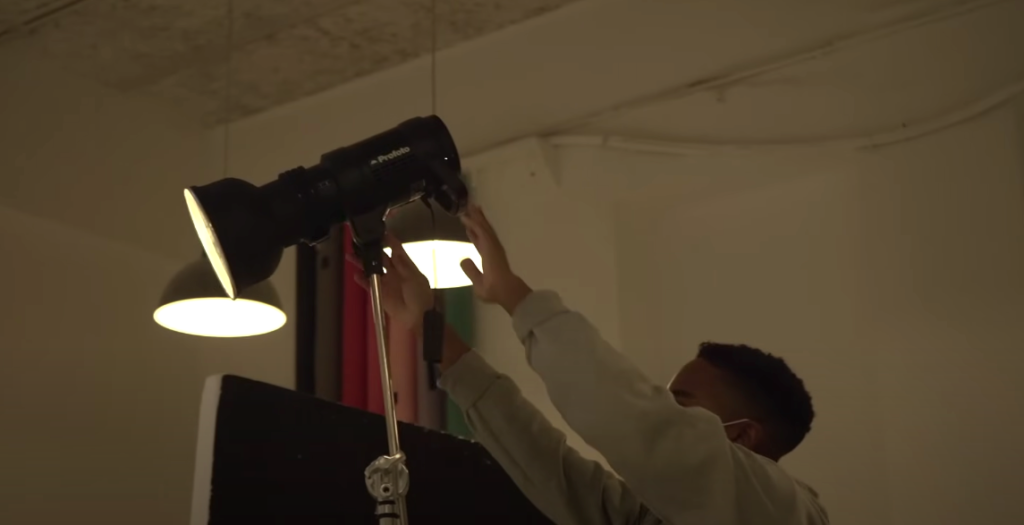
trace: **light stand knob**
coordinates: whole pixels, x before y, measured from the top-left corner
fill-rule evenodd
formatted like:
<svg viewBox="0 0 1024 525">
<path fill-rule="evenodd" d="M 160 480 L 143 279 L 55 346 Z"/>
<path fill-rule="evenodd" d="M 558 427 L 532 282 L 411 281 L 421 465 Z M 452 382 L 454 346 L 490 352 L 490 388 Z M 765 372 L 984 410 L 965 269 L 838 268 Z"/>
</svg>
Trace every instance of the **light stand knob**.
<svg viewBox="0 0 1024 525">
<path fill-rule="evenodd" d="M 375 499 L 377 503 L 376 514 L 379 525 L 401 525 L 406 523 L 405 506 L 405 496 L 408 490 L 409 482 L 408 471 L 404 463 L 404 455 L 400 454 L 396 456 L 380 456 L 365 469 L 365 480 L 368 491 Z"/>
</svg>

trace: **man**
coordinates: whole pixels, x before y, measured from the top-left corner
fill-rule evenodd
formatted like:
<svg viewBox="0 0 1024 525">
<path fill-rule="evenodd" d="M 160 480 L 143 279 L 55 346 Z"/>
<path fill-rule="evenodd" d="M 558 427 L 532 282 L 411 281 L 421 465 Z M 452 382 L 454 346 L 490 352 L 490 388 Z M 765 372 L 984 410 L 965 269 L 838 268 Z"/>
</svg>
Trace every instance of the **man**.
<svg viewBox="0 0 1024 525">
<path fill-rule="evenodd" d="M 482 271 L 467 259 L 461 264 L 481 301 L 501 306 L 512 318 L 513 328 L 524 345 L 530 365 L 544 381 L 551 400 L 570 427 L 605 457 L 618 476 L 568 446 L 564 434 L 550 424 L 508 377 L 498 373 L 448 329 L 445 338 L 441 385 L 464 411 L 475 438 L 494 456 L 528 498 L 553 521 L 562 525 L 706 524 L 711 525 L 822 525 L 829 521 L 813 490 L 783 472 L 776 461 L 803 440 L 813 418 L 810 398 L 800 381 L 781 360 L 746 346 L 703 344 L 697 359 L 684 366 L 668 389 L 650 382 L 626 357 L 611 347 L 582 315 L 567 309 L 553 291 L 534 291 L 512 271 L 501 243 L 480 208 L 472 207 L 461 219 L 483 259 Z M 393 251 L 382 285 L 382 303 L 393 321 L 419 331 L 423 313 L 433 305 L 429 286 L 396 239 L 388 239 Z"/>
</svg>

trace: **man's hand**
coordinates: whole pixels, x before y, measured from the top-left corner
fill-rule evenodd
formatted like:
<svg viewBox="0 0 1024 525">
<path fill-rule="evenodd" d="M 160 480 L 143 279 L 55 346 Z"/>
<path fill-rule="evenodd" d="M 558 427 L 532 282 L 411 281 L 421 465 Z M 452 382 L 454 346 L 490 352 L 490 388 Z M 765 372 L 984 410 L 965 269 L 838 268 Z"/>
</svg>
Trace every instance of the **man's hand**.
<svg viewBox="0 0 1024 525">
<path fill-rule="evenodd" d="M 384 266 L 387 271 L 381 278 L 381 301 L 383 309 L 390 317 L 391 321 L 399 324 L 405 328 L 419 332 L 425 312 L 433 307 L 433 294 L 428 281 L 411 260 L 399 240 L 389 234 L 385 239 L 385 244 L 393 250 L 391 256 L 384 255 Z M 358 273 L 355 277 L 357 284 L 368 290 L 369 285 L 364 275 Z M 362 264 L 358 258 L 350 254 L 347 259 L 361 268 Z"/>
<path fill-rule="evenodd" d="M 384 265 L 387 272 L 381 278 L 381 299 L 382 307 L 389 316 L 390 321 L 415 332 L 417 337 L 422 337 L 423 314 L 434 306 L 434 295 L 425 276 L 421 273 L 402 246 L 401 242 L 393 236 L 387 235 L 384 243 L 392 249 L 391 257 L 384 255 Z M 471 350 L 451 327 L 446 325 L 445 330 L 442 359 L 439 370 L 443 373 L 462 357 Z M 369 291 L 369 284 L 364 275 L 358 274 L 354 276 L 358 285 Z M 358 257 L 349 254 L 346 259 L 361 269 L 363 264 Z"/>
<path fill-rule="evenodd" d="M 467 211 L 460 217 L 470 239 L 474 244 L 481 256 L 483 267 L 482 273 L 472 260 L 466 259 L 461 262 L 461 268 L 473 284 L 476 296 L 482 301 L 501 305 L 511 316 L 516 308 L 532 291 L 523 280 L 512 272 L 506 253 L 496 233 L 479 206 L 471 205 Z"/>
</svg>

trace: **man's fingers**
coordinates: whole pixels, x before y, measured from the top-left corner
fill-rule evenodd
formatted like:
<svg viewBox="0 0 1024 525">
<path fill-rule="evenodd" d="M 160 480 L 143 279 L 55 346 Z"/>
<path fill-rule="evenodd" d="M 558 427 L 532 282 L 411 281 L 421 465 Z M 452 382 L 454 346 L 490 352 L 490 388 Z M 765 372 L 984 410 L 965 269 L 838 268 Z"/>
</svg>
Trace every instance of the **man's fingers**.
<svg viewBox="0 0 1024 525">
<path fill-rule="evenodd" d="M 466 228 L 466 232 L 469 239 L 473 244 L 476 244 L 478 240 L 478 236 L 475 231 L 471 228 L 467 226 Z"/>
<path fill-rule="evenodd" d="M 475 243 L 479 239 L 480 235 L 479 227 L 475 224 L 471 222 L 465 222 L 464 225 L 466 231 L 471 241 Z"/>
<path fill-rule="evenodd" d="M 497 239 L 497 234 L 493 227 L 486 216 L 482 208 L 476 207 L 479 215 L 479 223 L 481 228 L 489 235 Z"/>
<path fill-rule="evenodd" d="M 482 238 L 486 232 L 484 226 L 479 219 L 479 218 L 470 213 L 461 216 L 461 220 L 470 238 L 474 243 Z"/>
<path fill-rule="evenodd" d="M 393 253 L 397 250 L 402 250 L 402 244 L 400 240 L 395 236 L 389 232 L 384 235 L 384 245 L 392 249 Z"/>
<path fill-rule="evenodd" d="M 488 222 L 487 218 L 481 206 L 473 203 L 470 207 L 473 219 L 478 225 L 483 226 L 487 226 Z"/>
<path fill-rule="evenodd" d="M 391 249 L 391 256 L 392 262 L 397 272 L 402 275 L 414 275 L 412 272 L 416 271 L 416 267 L 401 243 L 397 238 L 390 234 L 386 234 L 386 243 Z"/>
<path fill-rule="evenodd" d="M 469 211 L 463 219 L 463 223 L 466 229 L 467 235 L 472 243 L 476 246 L 481 255 L 486 256 L 495 256 L 505 258 L 502 254 L 503 250 L 501 243 L 496 233 L 490 225 L 479 206 L 471 205 Z"/>
<path fill-rule="evenodd" d="M 412 276 L 418 271 L 417 267 L 403 247 L 400 244 L 392 248 L 392 258 L 397 270 L 404 275 Z"/>
<path fill-rule="evenodd" d="M 464 224 L 478 224 L 480 221 L 480 207 L 474 204 L 470 204 L 466 209 L 459 217 Z"/>
<path fill-rule="evenodd" d="M 480 270 L 472 260 L 467 258 L 460 262 L 460 266 L 465 274 L 475 286 L 482 281 L 482 273 Z"/>
<path fill-rule="evenodd" d="M 346 262 L 355 266 L 362 272 L 364 271 L 364 265 L 361 259 L 357 256 L 351 253 L 346 253 L 345 256 Z M 382 260 L 383 266 L 386 272 L 393 270 L 393 264 L 390 258 L 386 254 L 382 254 Z M 356 275 L 356 279 L 365 279 L 363 274 L 361 273 Z M 401 274 L 401 271 L 396 271 L 395 274 Z"/>
<path fill-rule="evenodd" d="M 473 204 L 472 207 L 474 219 L 482 225 L 484 225 L 487 223 L 487 219 L 482 207 L 476 204 Z"/>
<path fill-rule="evenodd" d="M 463 215 L 462 220 L 463 224 L 469 229 L 474 229 L 478 237 L 487 236 L 496 238 L 496 233 L 488 220 L 481 207 L 475 204 L 471 204 L 468 209 L 466 214 Z"/>
</svg>

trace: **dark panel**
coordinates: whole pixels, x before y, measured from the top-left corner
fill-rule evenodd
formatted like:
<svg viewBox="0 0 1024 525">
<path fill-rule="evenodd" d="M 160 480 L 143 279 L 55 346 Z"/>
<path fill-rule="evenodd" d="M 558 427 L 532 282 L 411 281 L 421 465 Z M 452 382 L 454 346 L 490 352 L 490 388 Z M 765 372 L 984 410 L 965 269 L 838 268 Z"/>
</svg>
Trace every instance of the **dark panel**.
<svg viewBox="0 0 1024 525">
<path fill-rule="evenodd" d="M 316 249 L 304 243 L 299 243 L 296 247 L 296 303 L 295 316 L 296 356 L 296 376 L 295 383 L 297 391 L 310 394 L 315 393 L 316 311 L 316 285 L 317 263 Z"/>
<path fill-rule="evenodd" d="M 317 260 L 315 291 L 316 300 L 315 309 L 315 320 L 316 324 L 314 358 L 315 396 L 332 401 L 340 401 L 341 353 L 340 343 L 341 321 L 340 300 L 342 292 L 342 273 L 345 262 L 342 248 L 344 237 L 341 225 L 336 225 L 327 239 L 316 246 Z"/>
<path fill-rule="evenodd" d="M 375 523 L 373 501 L 365 489 L 363 469 L 386 450 L 384 417 L 247 379 L 224 376 L 216 416 L 210 521 L 212 525 L 327 525 Z M 400 435 L 411 475 L 408 503 L 410 525 L 551 524 L 522 494 L 480 444 L 409 424 L 400 424 Z"/>
</svg>

